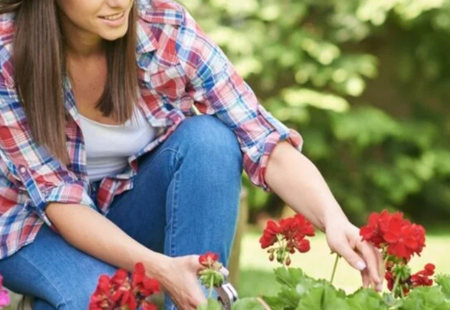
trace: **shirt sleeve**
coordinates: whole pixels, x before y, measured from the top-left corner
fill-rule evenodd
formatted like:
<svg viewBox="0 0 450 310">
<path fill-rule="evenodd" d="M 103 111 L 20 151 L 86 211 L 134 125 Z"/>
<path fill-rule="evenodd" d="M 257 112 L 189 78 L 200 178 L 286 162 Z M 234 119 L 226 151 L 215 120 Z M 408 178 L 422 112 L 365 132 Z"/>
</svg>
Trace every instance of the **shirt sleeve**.
<svg viewBox="0 0 450 310">
<path fill-rule="evenodd" d="M 179 29 L 177 41 L 177 51 L 180 63 L 185 72 L 188 83 L 187 90 L 194 100 L 196 106 L 201 113 L 215 115 L 234 131 L 236 135 L 243 153 L 244 168 L 254 185 L 263 187 L 266 191 L 270 190 L 264 179 L 266 167 L 271 153 L 279 141 L 287 141 L 299 151 L 301 151 L 303 140 L 299 133 L 288 128 L 269 113 L 258 101 L 254 93 L 237 72 L 220 48 L 207 37 L 189 13 L 184 9 L 184 21 Z"/>
<path fill-rule="evenodd" d="M 95 209 L 95 205 L 87 192 L 88 182 L 80 180 L 59 161 L 52 156 L 45 147 L 38 145 L 32 138 L 26 119 L 24 110 L 13 87 L 6 85 L 11 85 L 11 81 L 5 78 L 4 72 L 0 72 L 0 160 L 4 161 L 16 182 L 18 186 L 27 192 L 30 201 L 26 206 L 36 213 L 48 226 L 52 225 L 45 213 L 46 206 L 51 202 L 80 204 L 89 206 Z"/>
</svg>

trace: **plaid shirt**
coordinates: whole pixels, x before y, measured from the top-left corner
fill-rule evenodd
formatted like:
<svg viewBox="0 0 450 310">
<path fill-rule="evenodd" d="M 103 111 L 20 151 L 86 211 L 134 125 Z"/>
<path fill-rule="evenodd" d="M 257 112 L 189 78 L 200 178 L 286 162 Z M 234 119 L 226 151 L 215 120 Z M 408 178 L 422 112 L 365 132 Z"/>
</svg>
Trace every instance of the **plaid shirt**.
<svg viewBox="0 0 450 310">
<path fill-rule="evenodd" d="M 79 116 L 70 84 L 66 76 L 64 86 L 64 103 L 69 116 L 66 127 L 67 146 L 70 162 L 66 166 L 50 155 L 46 148 L 35 143 L 30 134 L 24 111 L 16 92 L 12 61 L 12 43 L 15 30 L 14 25 L 15 13 L 0 15 L 0 238 L 0 259 L 9 256 L 34 240 L 40 227 L 45 223 L 53 227 L 44 210 L 49 202 L 80 204 L 89 206 L 106 215 L 114 196 L 133 188 L 133 177 L 138 173 L 137 158 L 151 151 L 165 140 L 186 117 L 194 116 L 197 109 L 200 113 L 215 115 L 236 133 L 244 158 L 244 168 L 253 183 L 269 190 L 264 181 L 265 168 L 271 151 L 279 141 L 286 140 L 300 150 L 303 141 L 298 133 L 287 128 L 273 117 L 260 105 L 251 89 L 236 72 L 223 53 L 202 31 L 194 20 L 182 6 L 170 0 L 139 0 L 138 38 L 136 56 L 139 72 L 140 97 L 138 105 L 150 124 L 157 128 L 157 137 L 140 151 L 129 158 L 129 166 L 125 172 L 102 179 L 98 190 L 96 203 L 90 198 L 91 188 L 87 173 L 85 148 L 79 122 Z"/>
</svg>

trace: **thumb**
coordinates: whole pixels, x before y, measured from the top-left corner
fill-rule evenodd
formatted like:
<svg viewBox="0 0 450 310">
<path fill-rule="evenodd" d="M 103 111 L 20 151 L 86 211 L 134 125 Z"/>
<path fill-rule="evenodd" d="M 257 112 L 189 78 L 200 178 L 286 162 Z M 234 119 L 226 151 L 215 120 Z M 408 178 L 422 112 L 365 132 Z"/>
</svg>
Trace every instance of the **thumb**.
<svg viewBox="0 0 450 310">
<path fill-rule="evenodd" d="M 347 242 L 342 242 L 338 252 L 348 263 L 348 264 L 359 271 L 362 271 L 367 268 L 367 266 L 363 259 L 351 248 Z"/>
</svg>

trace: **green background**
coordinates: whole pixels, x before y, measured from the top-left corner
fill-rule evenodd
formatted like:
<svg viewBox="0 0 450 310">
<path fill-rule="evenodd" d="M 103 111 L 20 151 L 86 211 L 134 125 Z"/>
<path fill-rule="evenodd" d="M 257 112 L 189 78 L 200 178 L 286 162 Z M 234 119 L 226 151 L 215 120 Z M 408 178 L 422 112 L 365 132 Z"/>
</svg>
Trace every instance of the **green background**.
<svg viewBox="0 0 450 310">
<path fill-rule="evenodd" d="M 445 229 L 450 217 L 450 124 L 448 120 L 450 89 L 450 2 L 442 0 L 188 0 L 181 0 L 211 38 L 219 44 L 256 93 L 263 105 L 280 120 L 301 133 L 305 141 L 304 152 L 320 169 L 338 200 L 352 220 L 361 225 L 365 221 L 369 212 L 386 208 L 402 210 L 406 215 L 423 223 L 430 229 Z M 253 222 L 262 210 L 278 216 L 284 204 L 277 198 L 251 186 L 246 181 Z"/>
</svg>

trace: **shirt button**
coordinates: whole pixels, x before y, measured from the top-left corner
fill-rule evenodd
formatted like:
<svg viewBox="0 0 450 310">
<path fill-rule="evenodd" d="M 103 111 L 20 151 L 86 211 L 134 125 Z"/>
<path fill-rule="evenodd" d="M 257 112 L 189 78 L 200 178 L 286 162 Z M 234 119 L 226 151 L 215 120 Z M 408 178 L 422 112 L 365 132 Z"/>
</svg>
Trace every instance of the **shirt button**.
<svg viewBox="0 0 450 310">
<path fill-rule="evenodd" d="M 24 166 L 20 166 L 19 169 L 20 172 L 24 174 L 28 171 L 27 170 Z"/>
</svg>

